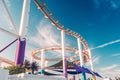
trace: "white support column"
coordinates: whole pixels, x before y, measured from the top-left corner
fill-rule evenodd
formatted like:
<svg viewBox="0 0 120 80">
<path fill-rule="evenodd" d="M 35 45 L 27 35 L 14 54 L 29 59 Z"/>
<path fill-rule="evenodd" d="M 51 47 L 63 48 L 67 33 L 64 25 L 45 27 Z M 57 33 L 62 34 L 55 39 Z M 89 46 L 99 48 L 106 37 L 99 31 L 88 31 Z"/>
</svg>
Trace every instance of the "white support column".
<svg viewBox="0 0 120 80">
<path fill-rule="evenodd" d="M 22 13 L 21 20 L 20 24 L 19 35 L 21 38 L 22 39 L 24 39 L 26 37 L 27 33 L 28 22 L 29 18 L 30 4 L 30 0 L 24 0 L 23 10 Z"/>
<path fill-rule="evenodd" d="M 65 55 L 65 37 L 64 30 L 61 30 L 61 41 L 62 45 L 61 43 L 62 49 L 62 55 L 63 63 L 63 67 L 64 77 L 67 78 L 67 67 Z"/>
<path fill-rule="evenodd" d="M 80 65 L 82 68 L 84 63 L 83 62 L 82 50 L 82 46 L 79 38 L 77 38 L 78 46 L 79 55 L 80 59 Z M 86 77 L 85 72 L 82 72 L 82 80 L 86 80 Z"/>
<path fill-rule="evenodd" d="M 91 53 L 90 49 L 88 49 L 89 57 L 90 57 L 89 62 L 90 62 L 91 70 L 94 71 L 92 59 Z"/>
<path fill-rule="evenodd" d="M 80 61 L 80 65 L 82 68 L 83 64 L 83 60 L 82 51 L 81 43 L 79 38 L 77 38 L 78 46 L 79 55 L 80 59 L 79 57 Z"/>
<path fill-rule="evenodd" d="M 34 62 L 33 61 L 33 58 L 31 54 L 31 58 L 30 63 Z"/>
<path fill-rule="evenodd" d="M 90 57 L 89 61 L 90 63 L 91 69 L 94 73 L 94 70 L 92 58 L 90 49 L 88 49 L 89 57 Z M 94 74 L 92 77 L 93 80 L 96 80 L 96 76 Z"/>
<path fill-rule="evenodd" d="M 41 52 L 41 74 L 44 75 L 44 71 L 45 63 L 45 56 L 44 49 L 42 49 Z"/>
<path fill-rule="evenodd" d="M 2 68 L 2 61 L 0 59 L 0 68 Z"/>
<path fill-rule="evenodd" d="M 48 67 L 48 61 L 45 61 L 45 67 Z"/>
<path fill-rule="evenodd" d="M 65 46 L 64 42 L 65 44 L 65 39 L 64 30 L 61 30 L 61 37 L 62 49 L 62 54 L 64 60 L 65 58 Z"/>
</svg>

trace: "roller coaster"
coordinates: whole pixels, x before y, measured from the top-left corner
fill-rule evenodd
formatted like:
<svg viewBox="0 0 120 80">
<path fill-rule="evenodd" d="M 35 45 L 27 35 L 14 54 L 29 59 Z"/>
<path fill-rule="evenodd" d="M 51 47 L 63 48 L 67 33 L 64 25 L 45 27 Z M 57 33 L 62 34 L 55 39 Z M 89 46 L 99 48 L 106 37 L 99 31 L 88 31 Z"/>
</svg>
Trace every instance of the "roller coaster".
<svg viewBox="0 0 120 80">
<path fill-rule="evenodd" d="M 52 51 L 57 50 L 61 50 L 62 52 L 62 58 L 51 59 L 47 59 L 46 57 L 45 61 L 50 61 L 48 62 L 57 61 L 63 60 L 63 66 L 65 77 L 67 77 L 66 74 L 66 66 L 65 68 L 66 64 L 65 61 L 68 60 L 72 60 L 76 58 L 76 57 L 80 57 L 79 63 L 82 67 L 84 62 L 85 63 L 89 61 L 90 61 L 91 67 L 92 72 L 94 69 L 93 70 L 93 65 L 92 63 L 90 50 L 86 41 L 77 33 L 65 27 L 64 26 L 53 14 L 47 6 L 45 2 L 42 0 L 34 0 L 35 3 L 40 11 L 44 14 L 45 18 L 47 18 L 60 32 L 61 30 L 61 44 L 62 42 L 61 46 L 53 46 L 42 49 L 37 49 L 32 52 L 31 53 L 32 57 L 37 60 L 41 60 L 43 61 L 42 57 L 38 57 L 37 55 L 38 53 L 42 53 L 42 51 L 46 52 L 44 51 L 54 50 Z M 18 42 L 19 48 L 18 46 L 17 51 L 16 55 L 17 54 L 15 62 L 13 62 L 9 60 L 2 57 L 0 57 L 0 61 L 4 62 L 11 65 L 15 65 L 22 64 L 24 60 L 24 54 L 20 54 L 20 53 L 24 53 L 24 49 L 23 49 L 25 46 L 26 39 L 25 35 L 26 35 L 24 32 L 24 28 L 25 28 L 27 27 L 23 25 L 26 25 L 28 20 L 25 23 L 26 14 L 28 18 L 29 14 L 29 12 L 30 0 L 24 0 L 23 11 L 21 21 L 21 26 L 22 26 L 20 30 L 20 32 L 18 32 L 15 26 L 13 21 L 6 4 L 4 0 L 2 0 L 4 7 L 7 13 L 8 17 L 12 24 L 12 26 L 15 30 L 16 32 L 16 34 L 10 32 L 2 28 L 0 28 L 0 31 L 4 32 L 8 34 L 17 38 L 17 39 L 12 42 L 2 49 L 1 48 L 0 53 L 5 49 L 8 47 L 16 41 L 18 40 Z M 67 34 L 76 38 L 78 42 L 78 49 L 77 49 L 70 47 L 66 47 L 64 44 L 64 34 Z M 75 55 L 67 57 L 66 59 L 65 54 L 65 50 L 67 50 L 71 51 L 75 53 Z M 83 49 L 81 49 L 81 46 L 83 46 Z"/>
</svg>

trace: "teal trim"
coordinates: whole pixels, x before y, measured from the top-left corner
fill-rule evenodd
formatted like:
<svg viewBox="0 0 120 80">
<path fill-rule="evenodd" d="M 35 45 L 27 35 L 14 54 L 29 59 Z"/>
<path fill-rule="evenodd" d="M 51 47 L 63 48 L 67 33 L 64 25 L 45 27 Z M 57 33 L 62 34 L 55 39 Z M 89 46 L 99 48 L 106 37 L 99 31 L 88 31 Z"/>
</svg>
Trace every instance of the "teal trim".
<svg viewBox="0 0 120 80">
<path fill-rule="evenodd" d="M 45 73 L 44 69 L 41 69 L 41 74 L 44 74 Z"/>
<path fill-rule="evenodd" d="M 86 76 L 85 72 L 82 72 L 82 80 L 86 80 Z"/>
</svg>

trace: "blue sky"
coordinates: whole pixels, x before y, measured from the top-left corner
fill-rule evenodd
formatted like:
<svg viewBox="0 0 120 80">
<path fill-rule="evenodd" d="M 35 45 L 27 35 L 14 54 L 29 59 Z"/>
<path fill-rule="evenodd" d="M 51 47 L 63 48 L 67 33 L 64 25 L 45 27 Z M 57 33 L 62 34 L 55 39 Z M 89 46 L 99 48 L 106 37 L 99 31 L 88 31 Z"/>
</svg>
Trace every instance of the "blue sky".
<svg viewBox="0 0 120 80">
<path fill-rule="evenodd" d="M 112 70 L 113 72 L 117 74 L 120 70 L 120 59 L 120 34 L 119 36 L 120 30 L 120 2 L 119 0 L 68 0 L 45 0 L 45 1 L 47 5 L 53 13 L 60 21 L 62 23 L 68 28 L 78 33 L 83 36 L 83 38 L 87 41 L 88 45 L 92 50 L 91 50 L 94 63 L 95 70 L 100 71 L 105 75 L 106 75 Z M 40 47 L 41 48 L 47 47 L 55 45 L 60 45 L 60 31 L 57 30 L 49 21 L 50 20 L 45 19 L 44 16 L 41 11 L 38 10 L 33 0 L 31 0 L 29 22 L 28 26 L 27 45 L 26 52 L 26 56 L 30 58 L 29 54 L 30 55 L 32 51 Z M 15 0 L 17 1 L 11 0 L 6 0 L 9 10 L 16 25 L 19 30 L 21 13 L 22 9 L 22 4 L 23 0 Z M 1 27 L 9 31 L 13 32 L 15 31 L 11 28 L 5 12 L 2 5 L 0 5 L 1 6 L 0 10 L 2 11 L 0 17 L 0 27 Z M 0 56 L 3 56 L 14 61 L 14 57 L 17 43 L 16 43 L 1 53 Z M 0 45 L 0 49 L 6 45 L 11 41 L 15 39 L 15 38 L 8 35 L 2 32 L 0 32 Z M 77 44 L 76 39 L 68 35 L 66 35 L 66 45 L 70 45 L 77 48 Z M 54 52 L 50 51 L 50 53 L 54 55 L 54 56 L 61 57 Z M 74 55 L 71 51 L 70 54 L 67 50 L 67 55 Z M 103 73 L 102 71 L 106 70 L 107 73 Z M 10 52 L 11 53 L 13 54 L 11 56 Z M 47 54 L 49 55 L 49 51 Z"/>
</svg>

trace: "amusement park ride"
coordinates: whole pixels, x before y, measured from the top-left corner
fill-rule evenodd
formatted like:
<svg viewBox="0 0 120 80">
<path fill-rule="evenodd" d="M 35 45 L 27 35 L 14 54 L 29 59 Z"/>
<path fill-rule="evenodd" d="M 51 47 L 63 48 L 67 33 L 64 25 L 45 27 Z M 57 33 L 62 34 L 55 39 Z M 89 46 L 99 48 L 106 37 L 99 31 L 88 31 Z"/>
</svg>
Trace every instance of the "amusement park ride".
<svg viewBox="0 0 120 80">
<path fill-rule="evenodd" d="M 60 22 L 53 14 L 49 9 L 46 4 L 43 0 L 34 0 L 35 3 L 40 11 L 42 11 L 46 19 L 47 18 L 60 32 L 61 30 L 61 46 L 48 47 L 43 49 L 37 49 L 32 52 L 32 54 L 31 54 L 34 59 L 42 61 L 41 62 L 41 70 L 45 71 L 44 70 L 44 64 L 45 66 L 44 62 L 46 61 L 50 62 L 51 61 L 58 61 L 63 60 L 63 70 L 64 76 L 65 78 L 69 77 L 67 75 L 67 66 L 66 61 L 69 60 L 75 60 L 73 59 L 79 56 L 79 63 L 82 68 L 84 64 L 85 63 L 89 61 L 90 62 L 91 70 L 92 71 L 94 71 L 93 66 L 92 60 L 91 57 L 91 53 L 87 43 L 79 34 L 65 27 L 64 26 L 64 25 L 60 23 Z M 2 28 L 0 28 L 0 32 L 1 31 L 10 35 L 16 37 L 16 39 L 2 49 L 1 48 L 0 53 L 15 42 L 18 41 L 17 51 L 16 56 L 15 62 L 13 62 L 9 60 L 2 57 L 0 57 L 0 61 L 4 62 L 11 65 L 19 65 L 23 64 L 24 60 L 25 51 L 26 41 L 26 37 L 27 33 L 26 33 L 28 21 L 29 19 L 30 2 L 30 0 L 24 0 L 22 14 L 21 19 L 19 33 L 13 21 L 6 4 L 4 0 L 2 0 L 3 5 L 6 12 L 9 20 L 11 24 L 11 25 L 16 32 L 16 34 L 10 32 Z M 78 49 L 75 49 L 71 47 L 66 47 L 65 44 L 65 34 L 67 34 L 76 38 L 78 45 Z M 61 50 L 62 52 L 62 58 L 52 59 L 46 59 L 45 56 L 45 52 L 49 50 Z M 65 50 L 69 50 L 74 52 L 75 54 L 76 55 L 72 56 L 66 58 L 65 51 Z M 86 77 L 84 71 L 82 74 L 82 80 L 86 80 Z M 40 53 L 41 53 L 41 57 L 39 57 L 35 54 Z"/>
</svg>

